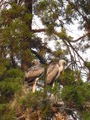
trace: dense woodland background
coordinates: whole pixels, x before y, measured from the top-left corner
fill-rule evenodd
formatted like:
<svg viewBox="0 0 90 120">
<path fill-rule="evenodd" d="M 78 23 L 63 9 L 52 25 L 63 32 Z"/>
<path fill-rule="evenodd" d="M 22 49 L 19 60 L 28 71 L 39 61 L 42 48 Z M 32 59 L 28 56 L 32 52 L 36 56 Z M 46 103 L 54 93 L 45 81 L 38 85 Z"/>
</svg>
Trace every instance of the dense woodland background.
<svg viewBox="0 0 90 120">
<path fill-rule="evenodd" d="M 77 119 L 84 120 L 90 120 L 90 62 L 83 58 L 81 52 L 84 53 L 88 49 L 90 49 L 90 0 L 0 0 L 0 120 L 51 120 L 51 118 L 58 120 L 63 120 L 60 117 L 64 117 L 63 119 L 68 119 L 67 116 L 72 116 L 72 119 L 77 120 Z M 32 61 L 35 59 L 39 60 L 41 64 L 45 67 L 49 62 L 64 58 L 66 60 L 69 66 L 67 67 L 58 80 L 60 81 L 60 86 L 57 81 L 54 88 L 50 87 L 46 87 L 42 89 L 40 88 L 34 93 L 30 92 L 30 91 L 26 93 L 27 89 L 24 83 L 24 76 L 26 70 L 32 65 Z M 71 25 L 75 22 L 73 21 L 77 21 L 79 25 L 79 30 L 83 30 L 85 32 L 78 39 L 74 40 L 73 37 L 68 35 L 68 31 L 66 28 L 67 25 Z M 37 19 L 32 20 L 35 16 L 39 17 L 40 21 L 43 25 L 43 28 L 39 28 L 33 29 L 33 21 L 37 21 Z M 48 46 L 48 42 L 53 40 L 55 41 L 55 49 L 53 52 Z M 55 97 L 54 101 L 50 99 L 47 93 L 47 89 L 50 94 L 53 93 Z M 43 84 L 44 80 L 44 76 L 41 80 Z M 60 105 L 60 101 L 64 103 Z M 84 77 L 85 83 L 83 80 Z M 44 35 L 43 37 L 42 32 Z"/>
</svg>

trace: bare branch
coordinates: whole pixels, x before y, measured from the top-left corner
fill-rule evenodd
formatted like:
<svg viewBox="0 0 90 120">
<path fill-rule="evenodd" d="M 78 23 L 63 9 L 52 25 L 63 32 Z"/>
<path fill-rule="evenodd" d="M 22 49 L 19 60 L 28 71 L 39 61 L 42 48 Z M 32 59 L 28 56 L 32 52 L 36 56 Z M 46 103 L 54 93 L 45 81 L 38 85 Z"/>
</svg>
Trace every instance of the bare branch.
<svg viewBox="0 0 90 120">
<path fill-rule="evenodd" d="M 90 33 L 86 33 L 86 34 L 82 36 L 75 40 L 69 42 L 77 42 L 83 38 L 90 34 Z"/>
<path fill-rule="evenodd" d="M 80 14 L 78 15 L 81 15 L 84 21 L 88 22 L 88 20 L 87 16 L 84 16 L 80 11 L 78 8 L 79 7 L 73 4 L 74 5 L 74 9 Z M 74 3 L 69 0 L 67 0 L 70 5 L 73 5 L 71 4 Z"/>
<path fill-rule="evenodd" d="M 35 33 L 40 32 L 45 32 L 47 30 L 45 29 L 34 29 L 31 31 Z"/>
</svg>

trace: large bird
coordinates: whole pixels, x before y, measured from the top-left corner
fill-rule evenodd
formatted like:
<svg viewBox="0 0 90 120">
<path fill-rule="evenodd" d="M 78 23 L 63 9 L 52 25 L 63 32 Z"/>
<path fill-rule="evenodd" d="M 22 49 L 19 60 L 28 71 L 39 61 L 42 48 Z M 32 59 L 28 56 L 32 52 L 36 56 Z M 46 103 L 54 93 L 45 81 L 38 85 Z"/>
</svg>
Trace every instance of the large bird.
<svg viewBox="0 0 90 120">
<path fill-rule="evenodd" d="M 53 85 L 54 82 L 57 78 L 58 80 L 58 78 L 63 70 L 64 70 L 66 62 L 66 61 L 62 59 L 63 60 L 59 60 L 59 62 L 52 63 L 47 67 L 46 78 L 46 85 Z"/>
<path fill-rule="evenodd" d="M 54 81 L 59 77 L 61 73 L 64 69 L 64 67 L 66 63 L 66 61 L 64 60 L 59 60 L 59 62 L 52 63 L 47 66 L 47 70 L 44 69 L 46 68 L 42 67 L 42 66 L 39 61 L 35 60 L 37 61 L 32 62 L 35 64 L 33 66 L 29 68 L 27 72 L 25 74 L 25 81 L 27 81 L 28 85 L 31 86 L 32 86 L 32 92 L 35 92 L 37 82 L 42 74 L 45 74 L 45 70 L 46 71 L 46 77 L 45 75 L 46 81 L 46 85 L 53 85 Z"/>
<path fill-rule="evenodd" d="M 41 65 L 39 61 L 35 60 L 33 63 L 35 64 L 33 66 L 29 68 L 27 72 L 25 72 L 25 81 L 29 84 L 27 85 L 32 86 L 32 92 L 34 93 L 36 88 L 36 84 L 39 79 L 39 78 L 42 74 L 44 71 L 44 69 Z"/>
</svg>

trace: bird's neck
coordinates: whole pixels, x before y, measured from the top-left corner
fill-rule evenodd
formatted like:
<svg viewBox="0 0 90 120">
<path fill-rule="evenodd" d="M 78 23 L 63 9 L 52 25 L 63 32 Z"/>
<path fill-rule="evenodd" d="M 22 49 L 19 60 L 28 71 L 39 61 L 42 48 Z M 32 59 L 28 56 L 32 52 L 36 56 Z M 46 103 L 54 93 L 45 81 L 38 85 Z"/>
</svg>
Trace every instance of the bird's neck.
<svg viewBox="0 0 90 120">
<path fill-rule="evenodd" d="M 61 63 L 59 66 L 59 70 L 62 72 L 64 69 L 64 67 Z"/>
</svg>

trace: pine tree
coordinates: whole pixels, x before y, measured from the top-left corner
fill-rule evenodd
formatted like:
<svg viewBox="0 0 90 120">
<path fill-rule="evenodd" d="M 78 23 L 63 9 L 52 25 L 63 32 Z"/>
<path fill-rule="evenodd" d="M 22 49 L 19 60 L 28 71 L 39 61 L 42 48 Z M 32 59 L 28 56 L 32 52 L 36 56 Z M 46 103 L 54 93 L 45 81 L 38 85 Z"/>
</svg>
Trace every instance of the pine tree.
<svg viewBox="0 0 90 120">
<path fill-rule="evenodd" d="M 90 79 L 90 62 L 83 58 L 80 53 L 85 51 L 90 48 L 89 42 L 90 36 L 90 4 L 89 0 L 47 0 L 8 0 L 6 1 L 2 0 L 0 3 L 0 114 L 1 120 L 6 120 L 29 119 L 33 120 L 39 119 L 43 119 L 47 120 L 53 118 L 57 115 L 57 119 L 61 119 L 59 116 L 64 117 L 63 119 L 67 119 L 67 115 L 71 115 L 73 119 L 77 119 L 79 116 L 79 119 L 90 120 L 89 110 L 90 112 L 90 83 L 88 82 Z M 37 59 L 45 66 L 47 65 L 47 61 L 53 61 L 57 60 L 63 57 L 71 64 L 58 79 L 61 83 L 56 82 L 54 88 L 48 87 L 39 90 L 34 93 L 30 92 L 26 94 L 25 92 L 26 90 L 23 85 L 24 81 L 24 72 L 31 66 L 33 59 Z M 78 21 L 79 27 L 80 30 L 84 30 L 86 33 L 77 39 L 75 41 L 72 36 L 68 35 L 68 31 L 66 26 L 74 24 L 74 21 Z M 43 28 L 33 29 L 33 22 L 36 15 L 39 18 L 41 23 L 43 24 Z M 51 39 L 55 41 L 55 51 L 53 51 L 48 47 L 48 43 Z M 50 94 L 54 94 L 55 99 L 53 100 L 50 99 L 47 93 L 47 90 Z M 86 80 L 87 81 L 83 82 L 83 72 L 86 76 Z M 60 107 L 59 101 L 62 100 L 64 104 Z M 46 34 L 43 39 L 42 33 Z M 47 53 L 49 57 L 46 57 Z M 38 34 L 41 33 L 40 37 Z M 41 79 L 44 80 L 44 78 Z M 53 56 L 53 60 L 52 59 Z"/>
</svg>

